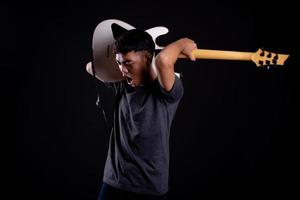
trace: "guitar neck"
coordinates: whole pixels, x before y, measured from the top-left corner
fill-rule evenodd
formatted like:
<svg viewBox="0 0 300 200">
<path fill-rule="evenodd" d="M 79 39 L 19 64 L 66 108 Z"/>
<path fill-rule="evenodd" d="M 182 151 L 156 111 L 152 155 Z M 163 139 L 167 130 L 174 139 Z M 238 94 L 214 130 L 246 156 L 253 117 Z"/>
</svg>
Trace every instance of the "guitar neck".
<svg viewBox="0 0 300 200">
<path fill-rule="evenodd" d="M 247 52 L 231 51 L 215 50 L 201 49 L 197 49 L 192 52 L 197 59 L 208 59 L 227 60 L 238 60 L 242 61 L 242 60 L 246 61 L 250 61 L 252 56 L 255 53 L 253 52 Z M 180 54 L 179 58 L 187 58 L 185 55 L 181 54 Z"/>
<path fill-rule="evenodd" d="M 258 67 L 266 66 L 268 67 L 271 65 L 284 65 L 284 63 L 289 56 L 288 54 L 282 54 L 274 53 L 260 49 L 259 48 L 257 52 L 245 52 L 233 51 L 215 50 L 201 49 L 197 49 L 192 52 L 197 59 L 207 59 L 226 60 L 230 60 L 249 61 L 253 61 L 256 65 Z M 186 58 L 188 57 L 180 53 L 179 58 Z"/>
</svg>

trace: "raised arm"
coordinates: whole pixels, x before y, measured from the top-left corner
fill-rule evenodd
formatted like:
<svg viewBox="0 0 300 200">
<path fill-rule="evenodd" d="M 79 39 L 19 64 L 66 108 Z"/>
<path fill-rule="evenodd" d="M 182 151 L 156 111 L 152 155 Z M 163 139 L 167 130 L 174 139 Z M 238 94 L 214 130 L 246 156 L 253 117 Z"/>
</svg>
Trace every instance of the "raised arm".
<svg viewBox="0 0 300 200">
<path fill-rule="evenodd" d="M 195 61 L 195 57 L 193 56 L 192 51 L 197 48 L 197 46 L 195 42 L 188 38 L 182 38 L 168 45 L 156 56 L 155 60 L 155 64 L 157 71 L 158 79 L 160 84 L 166 91 L 170 91 L 172 88 L 175 81 L 174 68 L 174 66 L 180 54 L 186 55 L 188 57 L 192 60 Z"/>
</svg>

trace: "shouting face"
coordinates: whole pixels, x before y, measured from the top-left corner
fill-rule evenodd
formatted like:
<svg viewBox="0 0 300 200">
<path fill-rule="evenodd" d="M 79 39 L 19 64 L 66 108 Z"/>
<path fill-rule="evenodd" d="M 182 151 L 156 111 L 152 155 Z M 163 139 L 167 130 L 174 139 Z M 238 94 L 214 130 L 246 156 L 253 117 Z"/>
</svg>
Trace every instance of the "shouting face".
<svg viewBox="0 0 300 200">
<path fill-rule="evenodd" d="M 148 74 L 150 66 L 151 65 L 149 61 L 149 53 L 145 51 L 131 51 L 125 54 L 119 53 L 116 54 L 116 60 L 118 64 L 119 68 L 122 73 L 123 77 L 126 78 L 128 84 L 133 87 L 136 87 L 141 85 L 144 84 L 148 77 Z"/>
</svg>

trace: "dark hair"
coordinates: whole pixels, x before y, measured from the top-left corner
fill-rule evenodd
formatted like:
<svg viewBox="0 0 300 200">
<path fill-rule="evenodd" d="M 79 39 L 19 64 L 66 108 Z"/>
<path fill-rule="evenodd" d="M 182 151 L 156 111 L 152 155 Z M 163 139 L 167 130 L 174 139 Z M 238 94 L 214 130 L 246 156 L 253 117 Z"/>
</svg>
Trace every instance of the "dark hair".
<svg viewBox="0 0 300 200">
<path fill-rule="evenodd" d="M 124 54 L 129 52 L 132 51 L 143 51 L 143 50 L 147 51 L 151 54 L 151 58 L 153 56 L 155 48 L 155 44 L 150 34 L 143 30 L 139 29 L 133 29 L 127 31 L 117 38 L 114 45 L 114 49 L 115 53 L 120 53 Z"/>
</svg>

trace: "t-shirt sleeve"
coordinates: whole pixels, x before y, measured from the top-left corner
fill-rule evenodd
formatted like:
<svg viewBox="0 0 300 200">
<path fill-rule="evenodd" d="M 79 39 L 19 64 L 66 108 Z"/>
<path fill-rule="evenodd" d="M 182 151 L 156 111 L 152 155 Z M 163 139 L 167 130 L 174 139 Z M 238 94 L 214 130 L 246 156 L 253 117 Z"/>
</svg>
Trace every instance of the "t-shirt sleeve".
<svg viewBox="0 0 300 200">
<path fill-rule="evenodd" d="M 159 86 L 160 93 L 164 99 L 170 103 L 176 102 L 180 100 L 182 98 L 184 91 L 183 85 L 181 79 L 175 75 L 175 81 L 170 91 L 166 91 L 160 84 L 157 78 L 157 83 Z"/>
</svg>

